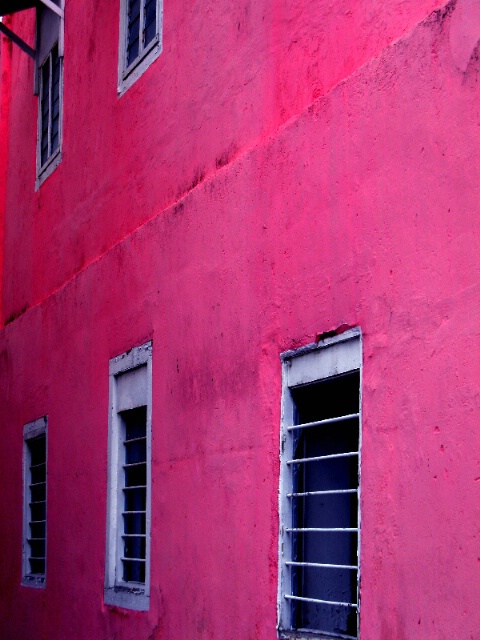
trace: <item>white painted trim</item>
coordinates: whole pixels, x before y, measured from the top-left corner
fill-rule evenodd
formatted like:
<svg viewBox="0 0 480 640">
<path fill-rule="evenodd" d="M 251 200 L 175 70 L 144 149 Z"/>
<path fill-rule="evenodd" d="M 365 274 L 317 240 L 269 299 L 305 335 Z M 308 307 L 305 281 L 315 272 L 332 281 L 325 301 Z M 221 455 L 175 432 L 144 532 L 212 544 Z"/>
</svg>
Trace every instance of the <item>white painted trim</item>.
<svg viewBox="0 0 480 640">
<path fill-rule="evenodd" d="M 282 384 L 280 446 L 279 511 L 279 542 L 277 612 L 277 632 L 279 637 L 300 640 L 305 638 L 328 639 L 333 638 L 320 631 L 307 633 L 293 629 L 290 624 L 291 607 L 284 595 L 289 589 L 285 586 L 291 584 L 291 567 L 285 563 L 291 556 L 291 537 L 284 534 L 292 519 L 291 504 L 287 496 L 293 485 L 293 466 L 286 463 L 294 457 L 293 445 L 294 437 L 288 427 L 294 424 L 294 404 L 290 390 L 293 387 L 312 383 L 344 373 L 359 370 L 360 374 L 359 407 L 359 470 L 358 493 L 358 541 L 357 620 L 358 640 L 360 640 L 360 602 L 361 550 L 360 492 L 362 423 L 362 336 L 360 327 L 356 327 L 337 336 L 333 336 L 319 342 L 307 345 L 294 351 L 288 351 L 281 354 L 282 366 Z"/>
<path fill-rule="evenodd" d="M 110 360 L 109 367 L 109 409 L 107 525 L 105 581 L 104 600 L 105 604 L 140 611 L 149 610 L 150 590 L 150 557 L 151 519 L 151 448 L 152 426 L 152 342 L 150 341 Z M 145 397 L 145 388 L 140 396 L 146 405 L 140 404 L 135 406 L 146 406 L 146 454 L 147 458 L 146 491 L 146 528 L 145 583 L 137 586 L 122 581 L 119 576 L 122 568 L 121 557 L 121 538 L 123 529 L 122 510 L 119 502 L 123 497 L 121 486 L 121 462 L 120 451 L 122 446 L 121 421 L 118 412 L 122 403 L 118 397 L 118 376 L 142 367 L 146 367 L 146 401 Z"/>
<path fill-rule="evenodd" d="M 122 96 L 143 74 L 162 52 L 163 47 L 162 43 L 163 35 L 163 0 L 157 0 L 156 17 L 156 37 L 139 54 L 132 64 L 127 68 L 126 59 L 128 33 L 127 32 L 127 24 L 128 0 L 120 0 L 119 48 L 118 65 L 118 97 Z M 143 8 L 144 0 L 140 0 Z"/>
<path fill-rule="evenodd" d="M 46 588 L 47 558 L 47 544 L 48 480 L 48 438 L 47 429 L 48 419 L 46 415 L 25 425 L 23 429 L 23 504 L 22 547 L 22 578 L 21 582 L 22 586 L 42 589 Z M 27 541 L 29 533 L 28 531 L 30 520 L 29 515 L 30 453 L 28 447 L 28 441 L 44 434 L 46 438 L 46 453 L 45 457 L 46 465 L 46 503 L 45 507 L 46 511 L 45 520 L 45 573 L 42 577 L 36 576 L 32 576 L 29 571 L 28 563 L 29 555 L 29 546 Z"/>
</svg>

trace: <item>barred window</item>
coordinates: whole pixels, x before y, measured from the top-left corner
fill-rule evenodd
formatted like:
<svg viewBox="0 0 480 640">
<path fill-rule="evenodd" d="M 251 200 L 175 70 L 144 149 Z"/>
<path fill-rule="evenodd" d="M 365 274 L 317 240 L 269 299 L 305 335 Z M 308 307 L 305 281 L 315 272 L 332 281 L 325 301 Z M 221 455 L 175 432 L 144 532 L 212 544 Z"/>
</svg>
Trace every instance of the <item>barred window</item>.
<svg viewBox="0 0 480 640">
<path fill-rule="evenodd" d="M 47 418 L 45 417 L 24 426 L 24 524 L 23 561 L 22 584 L 25 586 L 44 587 L 46 579 L 46 543 L 47 521 Z"/>
<path fill-rule="evenodd" d="M 281 513 L 279 611 L 279 629 L 284 638 L 299 632 L 312 634 L 317 637 L 358 638 L 359 536 L 360 391 L 361 348 L 359 331 L 354 330 L 320 344 L 283 355 L 283 417 L 281 451 Z"/>
<path fill-rule="evenodd" d="M 137 610 L 149 610 L 150 574 L 151 460 L 151 366 L 152 344 L 148 343 L 110 360 L 109 459 L 106 570 L 105 603 Z"/>
</svg>

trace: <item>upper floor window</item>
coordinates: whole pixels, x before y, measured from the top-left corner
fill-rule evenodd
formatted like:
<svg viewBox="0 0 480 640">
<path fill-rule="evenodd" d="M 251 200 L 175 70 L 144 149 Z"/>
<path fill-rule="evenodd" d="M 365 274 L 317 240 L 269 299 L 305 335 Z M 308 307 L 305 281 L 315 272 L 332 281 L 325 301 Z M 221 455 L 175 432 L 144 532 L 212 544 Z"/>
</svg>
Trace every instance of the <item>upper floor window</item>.
<svg viewBox="0 0 480 640">
<path fill-rule="evenodd" d="M 359 538 L 360 534 L 359 489 L 361 424 L 360 419 L 361 339 L 359 330 L 355 329 L 297 351 L 283 354 L 283 374 L 280 500 L 279 633 L 282 638 L 296 637 L 300 634 L 321 638 L 329 637 L 355 640 L 358 636 L 359 590 Z"/>
<path fill-rule="evenodd" d="M 162 49 L 162 21 L 163 7 L 162 0 L 121 0 L 119 64 L 119 94 L 125 92 L 159 55 Z"/>
<path fill-rule="evenodd" d="M 62 116 L 63 86 L 63 60 L 60 39 L 62 35 L 62 24 L 60 16 L 47 7 L 42 6 L 38 8 L 37 29 L 37 49 L 36 54 L 38 74 L 37 81 L 39 97 L 38 136 L 37 151 L 37 188 L 49 176 L 59 163 L 61 159 Z M 54 4 L 60 5 L 60 1 Z"/>
</svg>

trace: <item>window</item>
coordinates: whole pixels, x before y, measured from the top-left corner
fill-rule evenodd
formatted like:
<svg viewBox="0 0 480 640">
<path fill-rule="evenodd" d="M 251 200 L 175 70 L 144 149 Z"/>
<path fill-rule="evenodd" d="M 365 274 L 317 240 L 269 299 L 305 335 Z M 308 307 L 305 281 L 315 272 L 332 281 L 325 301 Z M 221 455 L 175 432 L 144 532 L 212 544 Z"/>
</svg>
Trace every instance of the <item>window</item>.
<svg viewBox="0 0 480 640">
<path fill-rule="evenodd" d="M 137 610 L 149 610 L 150 577 L 151 461 L 151 375 L 152 343 L 150 342 L 110 360 L 109 460 L 105 603 Z"/>
<path fill-rule="evenodd" d="M 60 44 L 60 36 L 62 32 L 63 22 L 61 18 L 50 9 L 43 6 L 38 8 L 37 31 L 37 56 L 39 105 L 37 156 L 37 188 L 49 176 L 59 163 L 61 159 L 61 154 L 63 82 L 63 59 Z"/>
<path fill-rule="evenodd" d="M 308 633 L 321 638 L 358 638 L 359 536 L 360 532 L 359 501 L 360 442 L 361 438 L 360 415 L 361 336 L 357 328 L 345 333 L 293 352 L 283 354 L 282 430 L 281 437 L 279 587 L 279 632 L 281 637 L 295 637 Z"/>
<path fill-rule="evenodd" d="M 120 94 L 127 90 L 135 81 L 161 53 L 162 47 L 162 15 L 163 9 L 162 0 L 121 0 L 119 62 L 119 85 L 118 89 Z"/>
<path fill-rule="evenodd" d="M 43 417 L 24 426 L 24 505 L 23 528 L 23 560 L 22 583 L 25 586 L 45 588 L 46 576 L 47 487 L 47 418 Z"/>
</svg>

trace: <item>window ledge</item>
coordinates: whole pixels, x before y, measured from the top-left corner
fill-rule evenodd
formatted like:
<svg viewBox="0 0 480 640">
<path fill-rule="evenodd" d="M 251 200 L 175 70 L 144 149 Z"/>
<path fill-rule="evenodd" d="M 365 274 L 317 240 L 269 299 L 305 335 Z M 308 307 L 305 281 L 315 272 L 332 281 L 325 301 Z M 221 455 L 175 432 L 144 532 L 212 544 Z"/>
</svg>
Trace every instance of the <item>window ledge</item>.
<svg viewBox="0 0 480 640">
<path fill-rule="evenodd" d="M 105 588 L 104 593 L 104 601 L 106 605 L 115 606 L 138 611 L 148 611 L 150 598 L 146 593 L 144 589 L 117 586 L 113 587 Z"/>
<path fill-rule="evenodd" d="M 156 40 L 154 40 L 130 66 L 130 67 L 123 72 L 120 78 L 118 88 L 118 97 L 121 97 L 143 74 L 149 67 L 159 56 L 162 52 L 161 36 L 157 36 Z"/>
<path fill-rule="evenodd" d="M 290 631 L 278 630 L 278 637 L 282 640 L 340 640 L 349 639 L 353 637 L 351 636 L 339 634 L 330 634 L 326 635 L 325 632 L 319 631 L 308 631 L 300 630 L 296 631 L 294 630 Z"/>
<path fill-rule="evenodd" d="M 46 585 L 46 580 L 44 576 L 39 577 L 35 576 L 24 576 L 21 581 L 21 585 L 27 587 L 41 589 L 45 589 Z"/>
<path fill-rule="evenodd" d="M 39 174 L 35 183 L 35 191 L 38 191 L 40 187 L 43 183 L 53 172 L 57 168 L 60 163 L 62 159 L 62 154 L 60 149 L 53 154 Z"/>
</svg>

